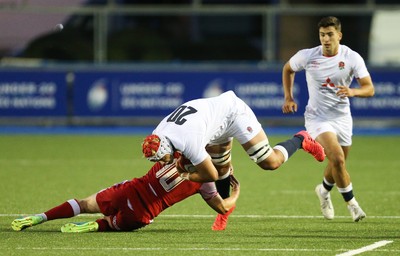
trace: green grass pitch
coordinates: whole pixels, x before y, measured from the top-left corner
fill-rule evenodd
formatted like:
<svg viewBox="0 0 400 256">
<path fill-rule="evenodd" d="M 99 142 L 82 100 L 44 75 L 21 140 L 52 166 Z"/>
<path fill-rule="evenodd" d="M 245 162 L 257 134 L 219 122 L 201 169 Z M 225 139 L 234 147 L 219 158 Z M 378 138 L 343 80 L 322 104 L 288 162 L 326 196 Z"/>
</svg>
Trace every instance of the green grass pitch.
<svg viewBox="0 0 400 256">
<path fill-rule="evenodd" d="M 72 221 L 89 221 L 100 217 L 86 215 L 73 218 L 51 221 L 17 233 L 9 226 L 13 219 L 26 214 L 40 213 L 72 198 L 83 198 L 115 183 L 143 175 L 151 165 L 141 154 L 140 146 L 143 136 L 116 135 L 1 135 L 0 143 L 0 255 L 175 255 L 335 255 L 340 254 L 355 255 L 353 250 L 361 249 L 361 255 L 400 255 L 400 159 L 399 154 L 400 136 L 355 136 L 347 167 L 351 175 L 356 198 L 367 214 L 367 218 L 359 223 L 353 223 L 345 204 L 335 187 L 332 197 L 337 217 L 331 221 L 324 220 L 320 213 L 318 200 L 314 194 L 314 188 L 321 180 L 325 163 L 319 163 L 302 151 L 297 152 L 289 161 L 276 171 L 263 171 L 250 160 L 238 144 L 234 144 L 233 161 L 236 175 L 241 183 L 241 197 L 225 231 L 213 232 L 210 228 L 216 214 L 196 195 L 162 213 L 152 224 L 138 231 L 121 233 L 64 234 L 59 231 L 61 224 Z M 286 136 L 270 136 L 271 145 L 283 140 Z M 373 250 L 369 246 L 376 243 L 388 243 Z"/>
</svg>

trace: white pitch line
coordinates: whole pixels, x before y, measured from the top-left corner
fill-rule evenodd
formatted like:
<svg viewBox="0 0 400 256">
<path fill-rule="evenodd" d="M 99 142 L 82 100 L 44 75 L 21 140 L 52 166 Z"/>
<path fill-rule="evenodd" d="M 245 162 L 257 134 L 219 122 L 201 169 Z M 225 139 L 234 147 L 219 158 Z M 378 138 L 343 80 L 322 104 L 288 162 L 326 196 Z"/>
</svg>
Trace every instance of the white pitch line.
<svg viewBox="0 0 400 256">
<path fill-rule="evenodd" d="M 87 250 L 94 251 L 92 250 L 101 251 L 107 251 L 105 250 L 112 251 L 220 251 L 268 251 L 295 252 L 299 251 L 306 252 L 332 252 L 332 250 L 326 249 L 317 249 L 297 248 L 299 249 L 291 248 L 203 248 L 199 247 L 189 248 L 172 248 L 150 247 L 120 247 L 122 248 L 116 247 L 100 247 L 96 248 L 86 247 L 29 247 L 17 247 L 16 250 L 30 250 L 51 251 L 55 250 L 72 251 L 80 251 Z"/>
<path fill-rule="evenodd" d="M 393 242 L 394 241 L 383 240 L 382 241 L 376 242 L 373 244 L 357 249 L 348 251 L 344 253 L 338 254 L 335 256 L 351 256 L 363 253 L 369 251 L 371 251 L 375 249 L 386 245 Z"/>
<path fill-rule="evenodd" d="M 31 250 L 42 251 L 105 251 L 220 251 L 218 252 L 225 251 L 227 252 L 232 251 L 239 251 L 247 252 L 251 251 L 266 252 L 316 252 L 314 253 L 323 252 L 333 252 L 333 250 L 329 249 L 300 248 L 215 248 L 203 247 L 173 248 L 165 247 L 167 248 L 159 247 L 96 247 L 16 247 L 15 250 L 26 250 L 33 251 Z M 381 252 L 385 252 L 398 253 L 400 250 L 375 250 Z M 347 254 L 353 251 L 349 251 L 335 256 L 350 256 L 355 254 Z M 364 252 L 371 250 L 365 250 Z M 362 253 L 360 252 L 356 254 Z"/>
<path fill-rule="evenodd" d="M 292 219 L 319 219 L 323 218 L 322 216 L 304 215 L 300 216 L 296 215 L 232 215 L 229 217 L 236 218 L 269 218 Z M 195 218 L 215 218 L 215 215 L 199 214 L 198 215 L 194 214 L 161 214 L 156 218 L 184 218 L 188 217 Z M 9 214 L 0 214 L 0 217 L 17 217 L 35 215 L 34 213 L 13 213 Z M 370 219 L 400 219 L 400 216 L 372 216 L 368 215 L 367 218 Z M 102 214 L 80 214 L 79 217 L 90 217 L 103 216 Z M 347 216 L 335 216 L 335 218 L 340 219 L 347 219 L 351 217 Z"/>
<path fill-rule="evenodd" d="M 301 248 L 220 248 L 198 247 L 179 248 L 159 247 L 16 247 L 15 250 L 26 250 L 33 251 L 31 250 L 42 251 L 94 251 L 220 251 L 248 251 L 281 252 L 334 252 L 334 250 L 330 249 Z M 398 250 L 383 250 L 379 249 L 375 252 L 386 252 L 395 253 L 397 256 L 400 251 Z M 335 256 L 350 256 L 358 254 L 363 252 L 358 252 L 355 254 L 347 254 L 354 251 L 349 251 Z M 0 247 L 1 250 L 7 249 Z M 365 252 L 373 249 L 362 251 Z M 391 241 L 387 241 L 388 243 L 393 242 Z"/>
</svg>

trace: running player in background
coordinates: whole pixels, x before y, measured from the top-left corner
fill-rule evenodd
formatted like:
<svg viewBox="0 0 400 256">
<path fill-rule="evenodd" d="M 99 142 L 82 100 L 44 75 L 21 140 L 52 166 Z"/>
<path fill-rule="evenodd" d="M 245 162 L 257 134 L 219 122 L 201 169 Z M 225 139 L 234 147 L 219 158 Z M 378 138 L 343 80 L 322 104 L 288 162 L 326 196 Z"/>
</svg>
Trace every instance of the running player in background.
<svg viewBox="0 0 400 256">
<path fill-rule="evenodd" d="M 169 164 L 156 163 L 147 174 L 140 178 L 135 178 L 129 181 L 125 181 L 105 189 L 82 200 L 72 199 L 43 213 L 22 218 L 15 219 L 11 224 L 13 230 L 18 231 L 52 220 L 64 218 L 70 218 L 83 213 L 103 213 L 104 217 L 93 221 L 77 223 L 69 223 L 62 226 L 60 231 L 69 233 L 82 232 L 129 231 L 141 228 L 149 224 L 163 211 L 167 208 L 195 194 L 199 193 L 208 205 L 219 213 L 223 214 L 227 212 L 235 205 L 240 193 L 240 188 L 239 183 L 232 174 L 230 177 L 230 184 L 232 189 L 232 193 L 230 197 L 223 199 L 218 193 L 214 182 L 202 183 L 191 182 L 180 177 L 176 167 L 176 159 L 173 163 Z"/>
<path fill-rule="evenodd" d="M 224 198 L 229 197 L 229 176 L 231 168 L 231 151 L 233 138 L 237 139 L 252 160 L 264 170 L 274 170 L 280 167 L 294 153 L 301 148 L 312 155 L 319 161 L 323 161 L 325 156 L 323 147 L 309 136 L 306 131 L 299 132 L 290 139 L 280 143 L 273 147 L 269 143 L 267 136 L 252 110 L 244 101 L 237 97 L 233 91 L 228 91 L 216 97 L 192 100 L 183 104 L 162 120 L 152 133 L 144 139 L 142 150 L 146 158 L 151 161 L 170 162 L 174 159 L 174 152 L 180 151 L 188 160 L 189 165 L 181 164 L 182 168 L 181 176 L 185 179 L 198 182 L 205 182 L 216 181 L 218 192 Z M 230 212 L 224 215 L 218 214 L 212 228 L 214 230 L 224 230 Z"/>
<path fill-rule="evenodd" d="M 348 47 L 339 43 L 342 38 L 341 24 L 338 18 L 330 16 L 322 18 L 318 24 L 319 34 L 321 45 L 313 48 L 300 50 L 284 65 L 282 74 L 285 101 L 282 109 L 284 113 L 297 112 L 297 105 L 293 96 L 293 87 L 295 72 L 305 70 L 309 96 L 308 102 L 305 113 L 305 126 L 310 135 L 324 147 L 328 161 L 327 167 L 325 168 L 323 182 L 314 189 L 319 199 L 322 213 L 326 219 L 334 219 L 334 211 L 330 196 L 330 192 L 335 184 L 342 195 L 355 223 L 367 216 L 354 197 L 352 183 L 345 164 L 352 142 L 352 133 L 353 123 L 350 108 L 349 97 L 370 97 L 374 95 L 374 87 L 369 73 L 363 59 L 359 54 Z M 349 88 L 355 76 L 359 86 L 355 88 Z"/>
</svg>

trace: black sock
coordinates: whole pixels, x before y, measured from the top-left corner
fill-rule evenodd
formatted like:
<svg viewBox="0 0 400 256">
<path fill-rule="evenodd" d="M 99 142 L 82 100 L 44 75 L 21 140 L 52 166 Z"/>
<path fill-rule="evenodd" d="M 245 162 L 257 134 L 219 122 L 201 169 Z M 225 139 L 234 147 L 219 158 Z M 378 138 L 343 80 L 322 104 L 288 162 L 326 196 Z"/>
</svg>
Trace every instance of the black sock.
<svg viewBox="0 0 400 256">
<path fill-rule="evenodd" d="M 218 192 L 223 199 L 228 198 L 230 195 L 230 176 L 227 177 L 227 178 L 220 180 L 218 180 L 215 182 L 217 189 Z"/>
<path fill-rule="evenodd" d="M 300 134 L 296 134 L 295 136 L 294 134 L 294 138 L 299 138 L 300 139 L 300 143 L 299 148 L 302 148 L 302 143 L 304 139 L 304 136 Z"/>
<path fill-rule="evenodd" d="M 351 189 L 351 191 L 343 193 L 342 194 L 343 197 L 345 201 L 346 202 L 350 201 L 353 197 L 354 198 L 353 192 Z"/>
<path fill-rule="evenodd" d="M 334 186 L 329 185 L 326 183 L 325 183 L 324 179 L 322 183 L 323 185 L 323 186 L 327 191 L 331 191 L 333 187 Z"/>
<path fill-rule="evenodd" d="M 290 139 L 283 142 L 278 143 L 277 145 L 279 145 L 285 148 L 288 153 L 288 157 L 289 157 L 294 154 L 297 150 L 301 148 L 302 142 L 304 138 L 295 136 Z"/>
</svg>

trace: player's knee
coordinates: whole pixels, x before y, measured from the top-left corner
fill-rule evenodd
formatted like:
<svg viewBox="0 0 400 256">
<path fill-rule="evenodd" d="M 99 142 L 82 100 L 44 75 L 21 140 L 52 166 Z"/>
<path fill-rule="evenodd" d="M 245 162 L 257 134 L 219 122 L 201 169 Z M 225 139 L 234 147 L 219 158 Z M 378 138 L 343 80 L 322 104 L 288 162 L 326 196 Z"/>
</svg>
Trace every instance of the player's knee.
<svg viewBox="0 0 400 256">
<path fill-rule="evenodd" d="M 265 161 L 267 160 L 263 161 L 257 164 L 264 170 L 270 170 L 272 171 L 278 169 L 281 165 L 281 163 L 276 161 Z"/>
<path fill-rule="evenodd" d="M 343 158 L 337 158 L 339 159 L 335 159 L 335 161 L 333 163 L 336 169 L 341 170 L 339 169 L 344 169 L 345 165 L 345 159 Z"/>
<path fill-rule="evenodd" d="M 93 195 L 83 199 L 78 199 L 77 201 L 79 205 L 81 213 L 95 213 L 100 212 L 100 210 L 94 195 Z"/>
<path fill-rule="evenodd" d="M 88 211 L 88 203 L 87 199 L 79 199 L 75 200 L 77 201 L 81 211 L 81 213 L 87 213 Z"/>
<path fill-rule="evenodd" d="M 341 169 L 345 167 L 345 159 L 344 155 L 336 154 L 330 157 L 330 161 L 336 170 L 337 169 Z"/>
</svg>

